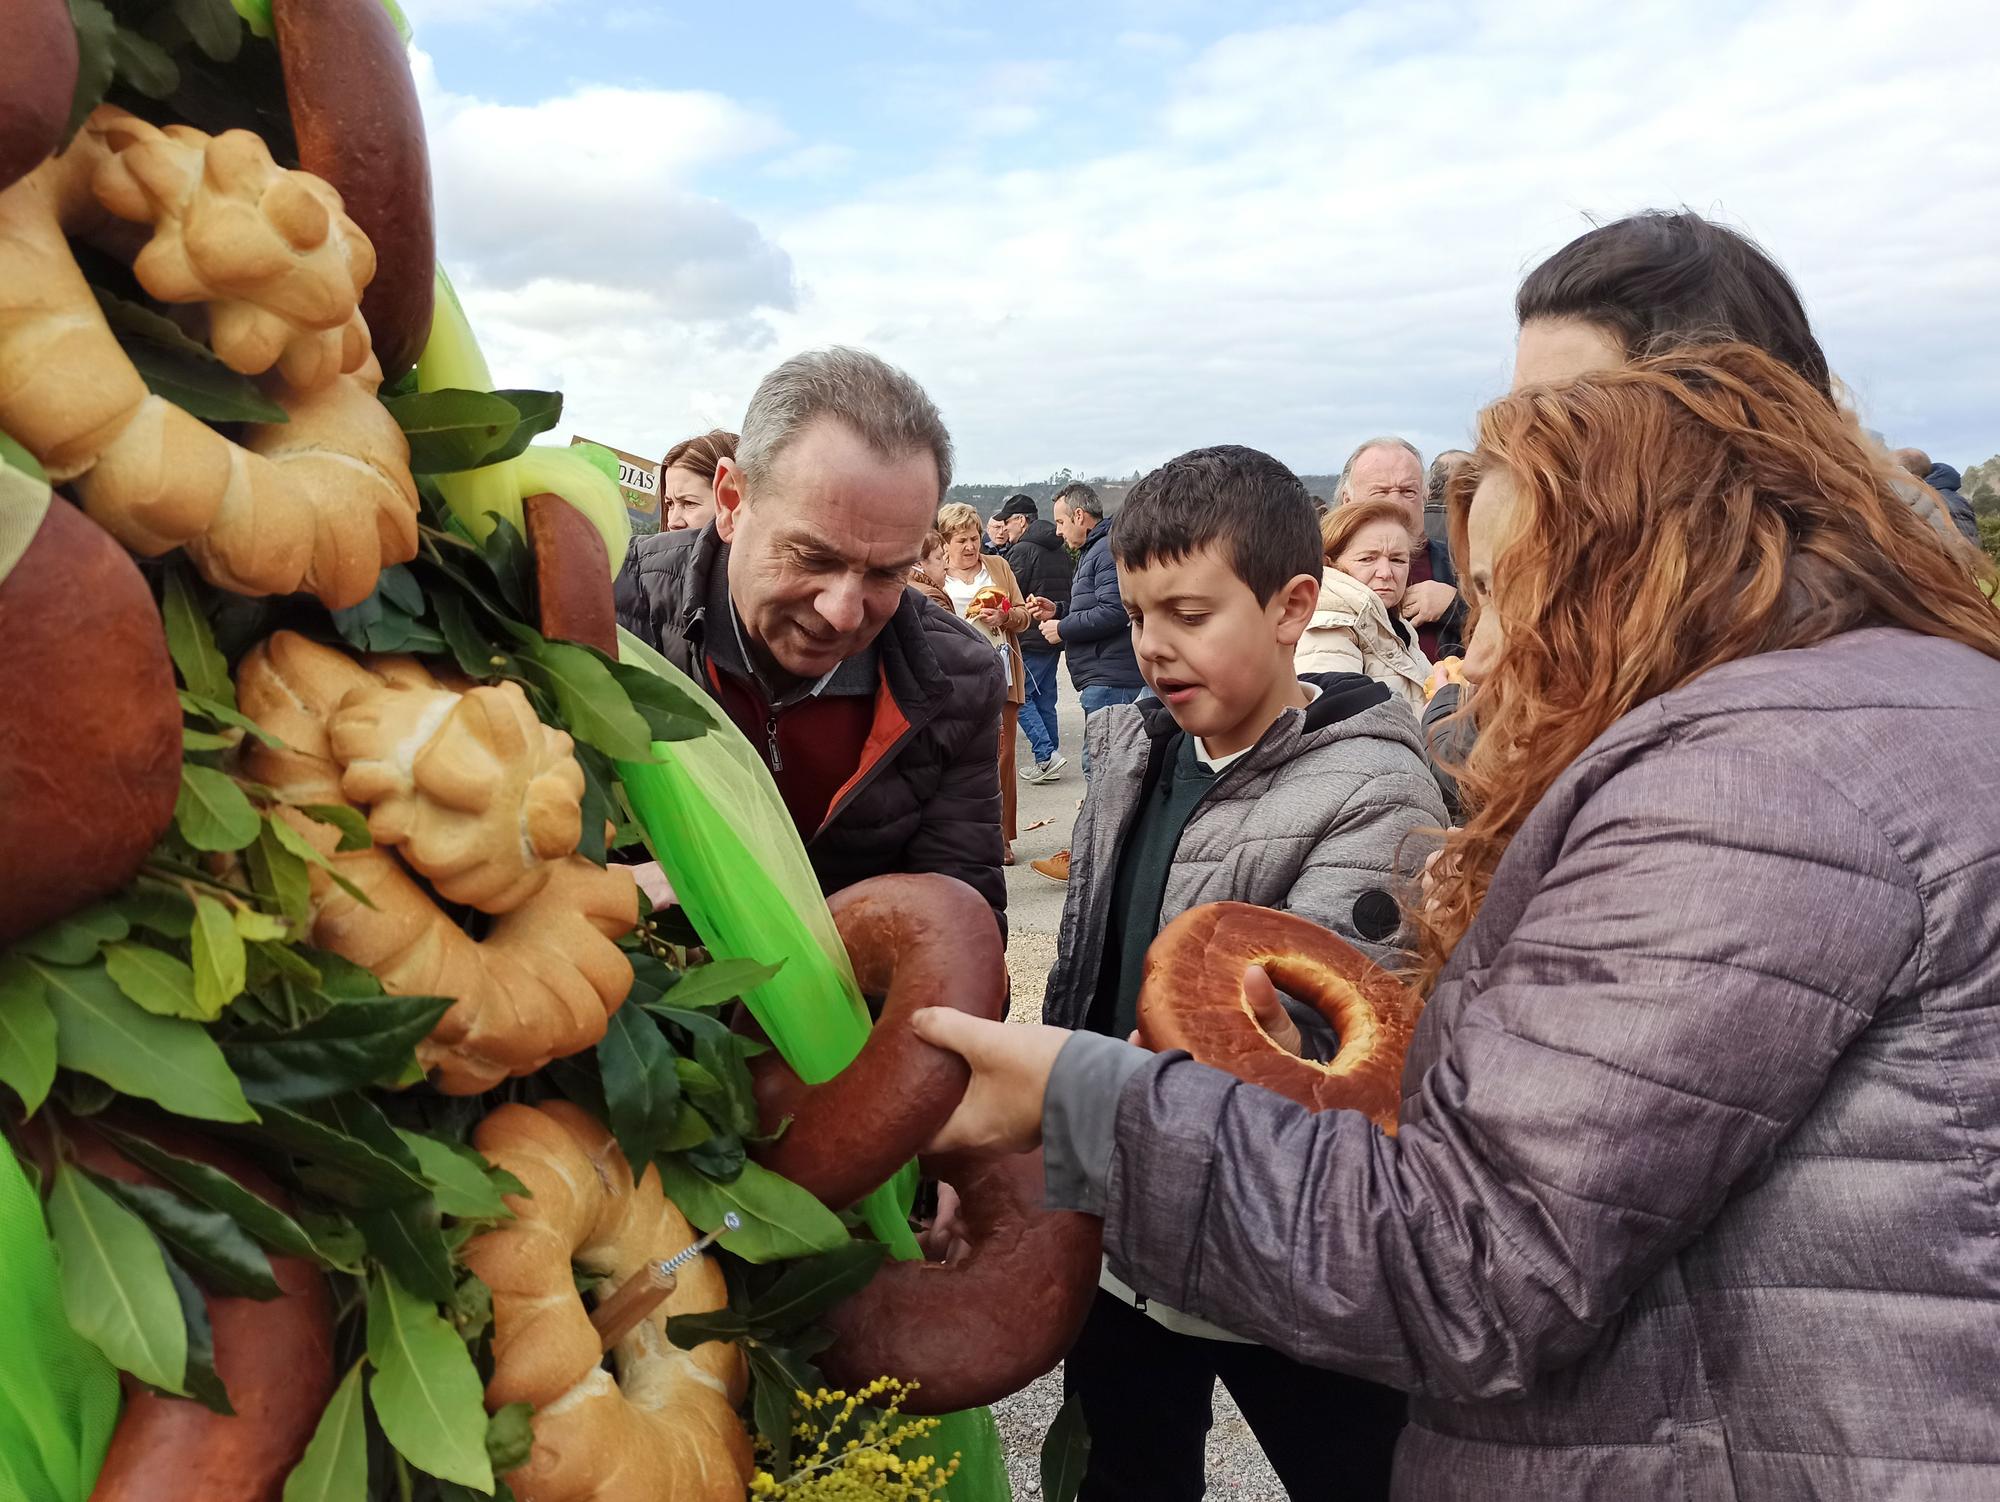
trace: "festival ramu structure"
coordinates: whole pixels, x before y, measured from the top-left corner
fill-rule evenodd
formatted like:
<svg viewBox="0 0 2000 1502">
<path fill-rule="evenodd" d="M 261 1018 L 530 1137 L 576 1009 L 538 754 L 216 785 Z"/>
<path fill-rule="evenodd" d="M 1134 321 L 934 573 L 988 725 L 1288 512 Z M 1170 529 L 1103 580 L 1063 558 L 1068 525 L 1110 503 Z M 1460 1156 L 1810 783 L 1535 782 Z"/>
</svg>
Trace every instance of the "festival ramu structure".
<svg viewBox="0 0 2000 1502">
<path fill-rule="evenodd" d="M 38 1502 L 430 1502 L 490 1495 L 530 1502 L 705 1502 L 756 1496 L 1005 1497 L 991 1402 L 1055 1365 L 1097 1284 L 1099 1223 L 1040 1209 L 1038 1159 L 927 1165 L 965 1189 L 971 1253 L 926 1264 L 909 1229 L 920 1151 L 966 1088 L 963 1063 L 932 1049 L 876 1050 L 916 1006 L 944 1000 L 997 1017 L 1006 994 L 1000 939 L 985 903 L 946 877 L 885 877 L 825 902 L 759 759 L 688 681 L 614 626 L 610 584 L 629 526 L 608 454 L 534 443 L 560 416 L 559 394 L 497 389 L 434 253 L 429 165 L 400 15 L 379 0 L 4 0 L 0 107 L 0 808 L 0 1496 Z M 616 853 L 646 847 L 667 867 L 681 906 L 651 912 Z"/>
</svg>

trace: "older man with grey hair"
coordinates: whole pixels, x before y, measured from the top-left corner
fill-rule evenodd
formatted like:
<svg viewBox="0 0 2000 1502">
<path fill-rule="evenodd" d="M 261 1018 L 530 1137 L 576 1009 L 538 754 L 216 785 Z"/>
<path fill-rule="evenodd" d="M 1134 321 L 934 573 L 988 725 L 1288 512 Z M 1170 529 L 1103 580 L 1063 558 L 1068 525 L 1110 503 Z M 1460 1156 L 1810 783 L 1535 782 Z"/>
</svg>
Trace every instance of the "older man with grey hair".
<svg viewBox="0 0 2000 1502">
<path fill-rule="evenodd" d="M 1387 435 L 1367 439 L 1351 453 L 1341 472 L 1335 504 L 1380 500 L 1396 502 L 1405 512 L 1413 543 L 1408 587 L 1399 608 L 1401 616 L 1416 630 L 1420 647 L 1429 661 L 1462 654 L 1464 611 L 1447 542 L 1428 537 L 1425 522 L 1426 473 L 1421 452 L 1404 438 Z"/>
<path fill-rule="evenodd" d="M 837 348 L 794 356 L 764 378 L 750 401 L 735 457 L 720 460 L 714 482 L 716 517 L 704 530 L 635 538 L 615 585 L 619 620 L 701 683 L 765 758 L 825 890 L 893 872 L 941 872 L 974 886 L 1005 925 L 997 741 L 1006 682 L 991 647 L 976 630 L 906 587 L 951 476 L 952 444 L 937 408 L 911 377 L 863 351 Z"/>
</svg>

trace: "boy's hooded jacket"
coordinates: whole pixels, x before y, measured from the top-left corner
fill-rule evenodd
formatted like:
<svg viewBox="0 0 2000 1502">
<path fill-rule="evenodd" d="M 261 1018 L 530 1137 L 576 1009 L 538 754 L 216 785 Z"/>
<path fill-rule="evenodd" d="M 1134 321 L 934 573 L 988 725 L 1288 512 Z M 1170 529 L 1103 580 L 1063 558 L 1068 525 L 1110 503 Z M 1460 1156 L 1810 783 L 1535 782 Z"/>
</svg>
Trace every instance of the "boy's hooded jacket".
<svg viewBox="0 0 2000 1502">
<path fill-rule="evenodd" d="M 1432 848 L 1422 833 L 1445 826 L 1446 813 L 1438 787 L 1425 765 L 1415 719 L 1379 685 L 1357 674 L 1307 675 L 1322 693 L 1310 706 L 1285 710 L 1248 753 L 1226 769 L 1183 829 L 1157 925 L 1202 902 L 1234 900 L 1291 911 L 1332 930 L 1373 958 L 1390 958 L 1396 926 L 1393 894 Z M 1149 696 L 1136 703 L 1102 709 L 1085 722 L 1092 769 L 1090 792 L 1073 830 L 1071 871 L 1059 933 L 1059 954 L 1045 993 L 1043 1021 L 1074 1029 L 1086 1023 L 1110 933 L 1112 892 L 1120 847 L 1135 818 L 1152 763 L 1164 756 L 1179 730 L 1166 706 Z"/>
</svg>

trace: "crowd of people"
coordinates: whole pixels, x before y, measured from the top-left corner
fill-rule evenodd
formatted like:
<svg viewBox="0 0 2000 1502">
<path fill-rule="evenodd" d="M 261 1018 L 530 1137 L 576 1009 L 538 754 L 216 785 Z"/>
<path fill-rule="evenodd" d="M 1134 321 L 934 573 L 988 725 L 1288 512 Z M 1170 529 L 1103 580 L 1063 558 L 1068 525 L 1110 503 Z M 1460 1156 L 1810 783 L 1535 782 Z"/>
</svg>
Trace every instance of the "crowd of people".
<svg viewBox="0 0 2000 1502">
<path fill-rule="evenodd" d="M 1689 214 L 1646 214 L 1593 229 L 1537 267 L 1520 287 L 1514 384 L 1478 416 L 1476 446 L 1432 461 L 1396 436 L 1360 444 L 1325 509 L 1278 458 L 1229 444 L 1179 455 L 1135 483 L 1113 519 L 1088 485 L 979 514 L 944 501 L 952 448 L 938 411 L 911 378 L 855 350 L 797 356 L 758 387 L 732 454 L 717 454 L 706 525 L 635 542 L 617 586 L 621 619 L 689 670 L 764 754 L 827 890 L 885 871 L 939 871 L 973 883 L 1004 925 L 1014 782 L 1062 775 L 1052 681 L 1065 657 L 1084 709 L 1083 798 L 1068 851 L 1042 872 L 1068 884 L 1039 1026 L 988 1024 L 942 1008 L 917 1014 L 919 1033 L 969 1061 L 972 1082 L 939 1147 L 1045 1153 L 1048 1203 L 1104 1218 L 1106 1261 L 1097 1303 L 1063 1373 L 1089 1427 L 1088 1502 L 1199 1498 L 1214 1382 L 1226 1383 L 1290 1494 L 1302 1498 L 1991 1496 L 2000 1456 L 2000 628 L 1993 567 L 1968 545 L 1953 470 L 1872 441 L 1848 409 L 1790 280 L 1748 239 Z M 1228 899 L 1301 914 L 1407 978 L 1421 1005 L 1393 1135 L 1352 1110 L 1317 1113 L 1134 1038 L 1144 954 L 1160 927 L 1195 904 Z M 1324 1062 L 1342 1046 L 1322 1016 L 1252 969 L 1244 995 L 1273 1043 Z M 942 1193 L 930 1244 L 950 1247 L 953 1201 Z"/>
</svg>

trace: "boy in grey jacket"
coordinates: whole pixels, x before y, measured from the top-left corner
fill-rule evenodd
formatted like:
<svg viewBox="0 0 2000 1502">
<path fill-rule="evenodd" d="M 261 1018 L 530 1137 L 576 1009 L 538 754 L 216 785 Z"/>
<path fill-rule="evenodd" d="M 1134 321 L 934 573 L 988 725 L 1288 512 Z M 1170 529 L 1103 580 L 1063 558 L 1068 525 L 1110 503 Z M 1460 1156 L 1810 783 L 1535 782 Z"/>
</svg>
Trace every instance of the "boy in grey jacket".
<svg viewBox="0 0 2000 1502">
<path fill-rule="evenodd" d="M 1400 920 L 1392 888 L 1427 853 L 1417 836 L 1446 822 L 1440 792 L 1425 766 L 1415 719 L 1383 686 L 1354 673 L 1296 677 L 1292 651 L 1314 608 L 1321 568 L 1318 523 L 1307 491 L 1284 465 L 1256 451 L 1231 445 L 1183 454 L 1134 486 L 1109 537 L 1141 671 L 1156 697 L 1102 711 L 1087 726 L 1093 777 L 1072 838 L 1071 875 L 1043 1020 L 1122 1037 L 1133 1031 L 1143 955 L 1163 924 L 1195 904 L 1228 899 L 1290 910 L 1332 929 L 1376 958 L 1389 958 Z M 1293 1361 L 1180 1312 L 1140 1299 L 1107 1271 L 1088 1325 L 1065 1363 L 1065 1389 L 1079 1397 L 1092 1441 L 1083 1502 L 1191 1502 L 1204 1494 L 1203 1453 L 1215 1380 L 1224 1381 L 1293 1497 L 1384 1498 L 1405 1401 L 1398 1392 Z M 1258 1019 L 1281 1042 L 1324 1058 L 1333 1043 L 1309 1008 L 1286 1009 Z"/>
</svg>

